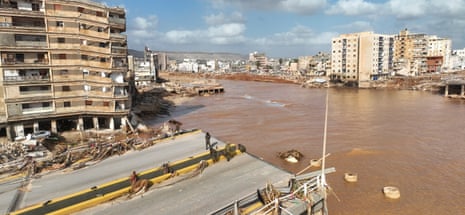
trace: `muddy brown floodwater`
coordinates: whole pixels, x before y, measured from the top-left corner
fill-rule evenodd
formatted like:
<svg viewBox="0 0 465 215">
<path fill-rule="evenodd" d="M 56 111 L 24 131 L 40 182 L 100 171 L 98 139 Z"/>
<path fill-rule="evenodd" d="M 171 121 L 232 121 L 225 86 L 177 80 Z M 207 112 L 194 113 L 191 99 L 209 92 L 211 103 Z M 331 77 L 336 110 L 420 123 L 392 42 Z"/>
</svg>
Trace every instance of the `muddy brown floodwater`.
<svg viewBox="0 0 465 215">
<path fill-rule="evenodd" d="M 326 161 L 327 167 L 335 167 L 337 172 L 327 176 L 327 180 L 340 201 L 332 194 L 329 198 L 329 214 L 465 214 L 465 101 L 453 100 L 424 91 L 367 90 L 357 89 L 308 89 L 289 84 L 237 81 L 219 81 L 225 88 L 225 93 L 220 95 L 196 98 L 178 106 L 171 117 L 182 122 L 184 128 L 199 128 L 226 142 L 244 144 L 249 152 L 277 166 L 294 173 L 306 167 L 310 160 L 321 157 L 323 137 L 326 93 L 329 92 L 329 105 L 327 143 L 327 152 L 331 154 Z M 296 164 L 287 163 L 277 157 L 277 153 L 295 148 L 304 154 L 304 160 Z M 400 199 L 392 200 L 385 198 L 381 190 L 385 186 L 395 186 L 399 188 L 401 195 Z M 358 183 L 346 183 L 343 178 L 345 172 L 358 173 Z"/>
</svg>

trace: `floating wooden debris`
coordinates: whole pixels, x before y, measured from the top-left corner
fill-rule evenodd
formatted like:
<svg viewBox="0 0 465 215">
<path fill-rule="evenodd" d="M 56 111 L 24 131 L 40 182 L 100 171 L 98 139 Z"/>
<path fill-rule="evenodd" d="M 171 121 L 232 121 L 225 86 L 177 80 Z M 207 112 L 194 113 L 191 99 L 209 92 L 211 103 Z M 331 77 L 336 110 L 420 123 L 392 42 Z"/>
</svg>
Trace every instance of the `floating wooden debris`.
<svg viewBox="0 0 465 215">
<path fill-rule="evenodd" d="M 279 152 L 278 155 L 280 158 L 286 160 L 288 162 L 292 163 L 296 163 L 300 161 L 303 156 L 303 154 L 298 151 L 294 149 L 284 152 Z"/>
</svg>

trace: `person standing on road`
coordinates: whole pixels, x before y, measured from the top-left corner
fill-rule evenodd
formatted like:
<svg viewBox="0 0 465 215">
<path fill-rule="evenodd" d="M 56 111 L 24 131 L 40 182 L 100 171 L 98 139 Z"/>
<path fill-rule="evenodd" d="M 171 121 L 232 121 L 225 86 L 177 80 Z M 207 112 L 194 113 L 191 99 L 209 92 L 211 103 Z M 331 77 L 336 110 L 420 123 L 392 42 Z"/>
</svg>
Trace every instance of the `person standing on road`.
<svg viewBox="0 0 465 215">
<path fill-rule="evenodd" d="M 208 131 L 205 136 L 206 150 L 209 150 L 211 148 L 210 139 L 211 137 Z"/>
<path fill-rule="evenodd" d="M 130 177 L 131 184 L 132 184 L 138 181 L 139 180 L 139 176 L 137 175 L 136 171 L 133 171 Z"/>
</svg>

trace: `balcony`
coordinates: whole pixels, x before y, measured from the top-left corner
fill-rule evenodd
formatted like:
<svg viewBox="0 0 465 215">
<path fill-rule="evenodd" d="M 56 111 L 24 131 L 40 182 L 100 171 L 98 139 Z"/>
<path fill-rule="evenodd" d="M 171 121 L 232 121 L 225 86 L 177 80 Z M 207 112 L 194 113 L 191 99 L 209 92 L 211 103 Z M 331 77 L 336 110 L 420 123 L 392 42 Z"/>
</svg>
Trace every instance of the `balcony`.
<svg viewBox="0 0 465 215">
<path fill-rule="evenodd" d="M 119 98 L 121 98 L 128 97 L 128 93 L 126 88 L 122 87 L 115 87 L 114 93 L 114 97 Z"/>
<path fill-rule="evenodd" d="M 36 76 L 29 75 L 25 76 L 5 76 L 4 78 L 4 82 L 37 82 L 42 81 L 46 82 L 50 81 L 50 77 L 48 75 L 46 76 Z"/>
<path fill-rule="evenodd" d="M 109 21 L 110 26 L 116 28 L 121 29 L 125 29 L 126 27 L 126 20 L 123 18 L 115 17 L 111 17 L 110 16 Z"/>
<path fill-rule="evenodd" d="M 20 17 L 15 16 L 11 17 L 11 22 L 5 22 L 3 23 L 8 23 L 6 27 L 24 28 L 31 29 L 45 29 L 45 22 L 43 18 L 39 18 L 21 17 Z"/>
<path fill-rule="evenodd" d="M 37 47 L 41 48 L 39 47 L 46 48 L 47 46 L 47 42 L 45 41 L 16 41 L 16 46 L 19 47 Z"/>
<path fill-rule="evenodd" d="M 126 56 L 127 54 L 127 48 L 125 47 L 113 46 L 111 49 L 111 54 L 116 55 L 122 55 Z"/>
<path fill-rule="evenodd" d="M 85 75 L 87 76 L 84 76 L 84 80 L 91 82 L 100 83 L 111 84 L 113 82 L 111 78 L 98 76 L 89 75 Z"/>
<path fill-rule="evenodd" d="M 114 61 L 112 65 L 112 68 L 115 69 L 127 69 L 128 65 L 127 63 L 119 61 Z"/>
<path fill-rule="evenodd" d="M 19 86 L 19 95 L 22 97 L 32 97 L 30 96 L 39 97 L 48 97 L 52 96 L 51 85 L 41 85 L 37 86 L 36 85 L 32 86 Z M 10 91 L 9 89 L 7 93 L 11 92 Z"/>
<path fill-rule="evenodd" d="M 2 56 L 2 65 L 32 65 L 34 66 L 39 65 L 48 65 L 49 63 L 48 57 L 47 53 L 3 53 Z"/>
<path fill-rule="evenodd" d="M 81 63 L 82 66 L 92 67 L 105 68 L 110 68 L 110 64 L 109 62 L 105 62 L 95 61 L 82 60 Z"/>
<path fill-rule="evenodd" d="M 29 3 L 31 4 L 24 4 L 25 2 L 21 5 L 20 4 L 19 6 L 17 2 L 9 1 L 3 1 L 1 5 L 0 6 L 0 10 L 10 11 L 14 11 L 15 13 L 28 14 L 43 14 L 44 10 L 42 6 L 42 1 L 37 1 L 30 3 L 30 0 Z"/>
<path fill-rule="evenodd" d="M 82 45 L 81 47 L 81 51 L 96 52 L 104 54 L 110 54 L 110 49 L 108 47 L 104 47 L 88 45 Z"/>
<path fill-rule="evenodd" d="M 91 90 L 87 92 L 89 98 L 90 97 L 98 97 L 113 98 L 113 93 L 111 87 L 95 87 Z"/>
<path fill-rule="evenodd" d="M 126 112 L 130 110 L 130 106 L 127 101 L 116 101 L 115 108 L 115 112 Z"/>
<path fill-rule="evenodd" d="M 109 38 L 109 34 L 107 30 L 101 31 L 100 32 L 96 30 L 86 29 L 80 29 L 78 33 L 84 36 L 87 36 L 100 38 L 107 39 Z"/>
<path fill-rule="evenodd" d="M 111 40 L 122 40 L 127 41 L 127 35 L 126 35 L 119 33 L 110 33 L 110 36 Z"/>
<path fill-rule="evenodd" d="M 22 114 L 31 114 L 46 113 L 53 112 L 53 108 L 51 107 L 34 107 L 32 108 L 23 108 L 22 110 Z"/>
<path fill-rule="evenodd" d="M 74 42 L 59 43 L 57 42 L 51 42 L 50 44 L 50 48 L 53 49 L 60 49 L 75 50 L 79 50 L 81 47 L 80 43 Z"/>
</svg>

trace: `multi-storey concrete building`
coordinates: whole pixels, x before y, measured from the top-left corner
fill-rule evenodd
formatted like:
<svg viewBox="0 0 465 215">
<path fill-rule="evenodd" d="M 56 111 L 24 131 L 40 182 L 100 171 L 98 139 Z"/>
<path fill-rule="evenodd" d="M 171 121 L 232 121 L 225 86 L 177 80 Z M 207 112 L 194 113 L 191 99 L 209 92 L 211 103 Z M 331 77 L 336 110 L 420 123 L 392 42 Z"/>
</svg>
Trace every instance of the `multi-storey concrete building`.
<svg viewBox="0 0 465 215">
<path fill-rule="evenodd" d="M 158 53 L 152 51 L 146 47 L 144 51 L 144 56 L 140 57 L 132 56 L 133 55 L 128 56 L 128 61 L 129 73 L 134 75 L 134 80 L 135 86 L 146 86 L 153 82 L 157 81 L 159 77 L 159 71 L 164 71 L 167 67 L 167 61 L 168 61 L 166 53 Z"/>
<path fill-rule="evenodd" d="M 463 49 L 457 50 L 453 50 L 451 57 L 450 63 L 450 67 L 451 67 L 453 71 L 462 70 L 464 70 L 465 68 L 465 48 Z"/>
<path fill-rule="evenodd" d="M 332 81 L 341 81 L 350 84 L 355 84 L 361 87 L 365 87 L 369 80 L 377 80 L 380 78 L 388 76 L 393 66 L 394 42 L 394 37 L 389 35 L 375 34 L 372 32 L 360 32 L 362 33 L 344 34 L 332 39 L 331 71 L 328 75 Z"/>
<path fill-rule="evenodd" d="M 428 39 L 427 35 L 423 34 L 410 34 L 408 30 L 404 28 L 399 34 L 395 36 L 395 43 L 394 66 L 394 70 L 397 74 L 406 75 L 416 75 L 423 72 L 427 71 L 426 57 L 428 53 Z"/>
<path fill-rule="evenodd" d="M 437 72 L 446 71 L 450 69 L 451 69 L 452 43 L 450 39 L 440 38 L 436 36 L 430 36 L 428 40 L 428 47 L 427 62 L 432 60 L 435 64 L 431 64 L 427 63 L 428 67 L 428 72 Z M 441 62 L 440 64 L 438 63 Z"/>
<path fill-rule="evenodd" d="M 68 129 L 111 128 L 118 128 L 125 123 L 130 107 L 129 90 L 127 70 L 127 38 L 122 33 L 126 31 L 125 10 L 121 8 L 112 8 L 87 0 L 11 0 L 1 1 L 0 10 L 0 73 L 0 127 L 10 139 L 40 130 L 63 131 Z"/>
<path fill-rule="evenodd" d="M 265 54 L 266 53 L 262 53 L 254 52 L 249 54 L 249 63 L 251 63 L 252 68 L 256 68 L 256 70 L 260 70 L 266 67 L 267 64 L 268 66 L 268 60 Z"/>
<path fill-rule="evenodd" d="M 434 35 L 418 34 L 411 34 L 407 29 L 403 29 L 399 34 L 395 36 L 395 53 L 394 57 L 395 67 L 395 72 L 402 75 L 417 75 L 429 72 L 440 72 L 448 69 L 452 66 L 450 64 L 451 52 L 451 39 L 440 38 Z"/>
</svg>

